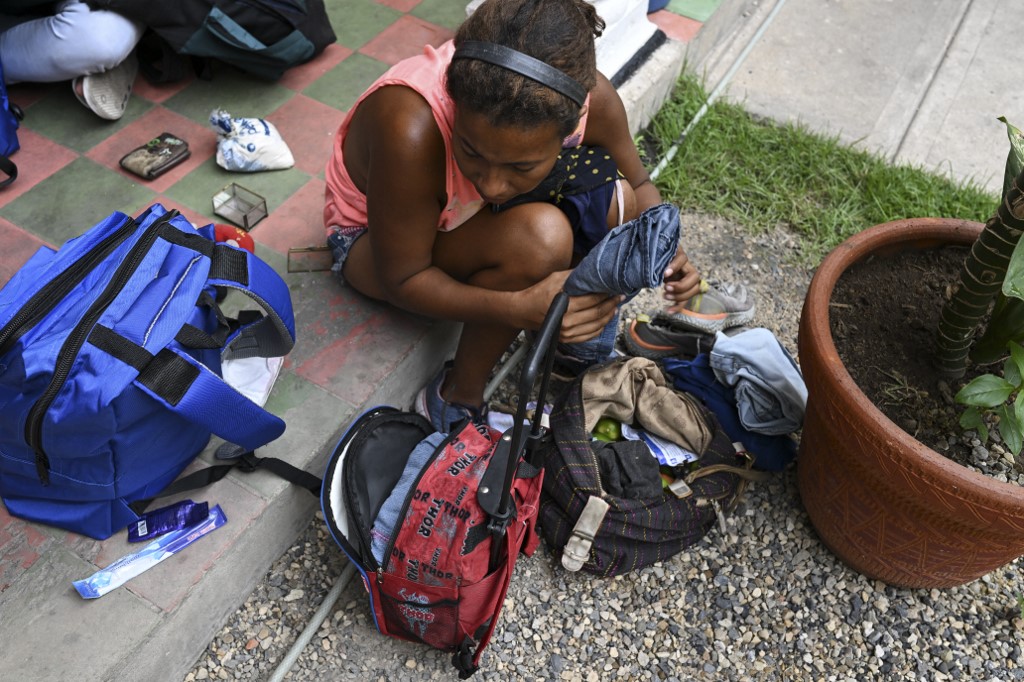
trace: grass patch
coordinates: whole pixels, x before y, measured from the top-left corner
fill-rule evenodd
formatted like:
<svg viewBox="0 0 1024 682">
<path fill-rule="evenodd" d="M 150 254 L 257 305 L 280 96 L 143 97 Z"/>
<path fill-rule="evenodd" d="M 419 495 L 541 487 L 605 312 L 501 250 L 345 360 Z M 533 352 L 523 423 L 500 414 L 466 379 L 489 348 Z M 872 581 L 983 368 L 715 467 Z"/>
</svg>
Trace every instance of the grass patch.
<svg viewBox="0 0 1024 682">
<path fill-rule="evenodd" d="M 815 133 L 800 125 L 781 125 L 756 119 L 739 106 L 718 99 L 708 110 L 655 180 L 665 200 L 685 209 L 694 209 L 736 220 L 756 234 L 782 224 L 792 227 L 802 238 L 802 256 L 815 263 L 845 238 L 868 227 L 899 218 L 922 217 L 951 217 L 985 222 L 994 212 L 999 198 L 974 182 L 957 182 L 945 176 L 916 167 L 890 164 L 884 157 L 843 144 L 836 138 Z M 683 75 L 671 96 L 639 140 L 649 168 L 653 168 L 677 139 L 706 100 L 707 94 L 693 76 Z"/>
</svg>

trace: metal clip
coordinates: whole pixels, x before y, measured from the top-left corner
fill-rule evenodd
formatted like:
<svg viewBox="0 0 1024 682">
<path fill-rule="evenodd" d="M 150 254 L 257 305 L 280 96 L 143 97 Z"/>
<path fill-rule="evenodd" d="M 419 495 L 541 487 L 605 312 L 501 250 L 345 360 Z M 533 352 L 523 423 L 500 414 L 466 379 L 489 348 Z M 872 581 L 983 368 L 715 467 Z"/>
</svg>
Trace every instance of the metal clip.
<svg viewBox="0 0 1024 682">
<path fill-rule="evenodd" d="M 724 535 L 727 533 L 727 524 L 726 515 L 721 505 L 717 499 L 713 499 L 711 502 L 716 514 L 719 524 L 720 529 Z"/>
</svg>

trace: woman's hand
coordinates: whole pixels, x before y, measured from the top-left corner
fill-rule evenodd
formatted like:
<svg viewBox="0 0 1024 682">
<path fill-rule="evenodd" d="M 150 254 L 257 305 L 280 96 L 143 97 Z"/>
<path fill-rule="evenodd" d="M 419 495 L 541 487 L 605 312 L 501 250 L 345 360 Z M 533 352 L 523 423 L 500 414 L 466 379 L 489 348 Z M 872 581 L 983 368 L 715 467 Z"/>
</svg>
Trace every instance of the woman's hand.
<svg viewBox="0 0 1024 682">
<path fill-rule="evenodd" d="M 558 341 L 564 343 L 574 343 L 588 340 L 597 336 L 612 318 L 618 305 L 624 300 L 623 296 L 598 293 L 570 297 L 567 309 L 563 317 Z M 540 282 L 520 292 L 526 300 L 526 308 L 523 328 L 535 330 L 539 329 L 554 297 L 563 289 L 564 283 L 572 271 L 567 270 L 553 273 Z"/>
<path fill-rule="evenodd" d="M 696 268 L 689 260 L 684 250 L 679 247 L 664 274 L 664 298 L 672 303 L 666 310 L 670 313 L 675 313 L 680 311 L 683 304 L 700 291 L 700 276 Z"/>
</svg>

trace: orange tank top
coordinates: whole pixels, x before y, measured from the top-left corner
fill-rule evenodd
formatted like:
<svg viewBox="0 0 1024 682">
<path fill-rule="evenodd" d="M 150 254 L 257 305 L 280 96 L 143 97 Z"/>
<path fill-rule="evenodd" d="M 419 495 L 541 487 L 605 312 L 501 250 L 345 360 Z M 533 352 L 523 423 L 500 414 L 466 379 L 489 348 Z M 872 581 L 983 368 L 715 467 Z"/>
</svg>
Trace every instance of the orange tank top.
<svg viewBox="0 0 1024 682">
<path fill-rule="evenodd" d="M 454 44 L 449 40 L 436 49 L 428 45 L 422 55 L 406 59 L 394 65 L 365 91 L 346 116 L 335 137 L 332 156 L 325 170 L 326 187 L 324 217 L 325 226 L 329 229 L 333 226 L 368 226 L 366 196 L 354 186 L 343 161 L 343 145 L 354 112 L 361 102 L 374 91 L 386 85 L 403 85 L 416 91 L 428 102 L 444 141 L 449 172 L 445 174 L 447 203 L 439 215 L 438 229 L 442 232 L 452 230 L 476 214 L 485 204 L 474 186 L 462 173 L 452 156 L 452 131 L 454 116 L 454 104 L 448 96 L 444 82 L 446 70 L 454 52 Z M 563 141 L 563 147 L 570 148 L 582 143 L 587 117 L 586 112 L 582 115 L 576 130 Z"/>
</svg>

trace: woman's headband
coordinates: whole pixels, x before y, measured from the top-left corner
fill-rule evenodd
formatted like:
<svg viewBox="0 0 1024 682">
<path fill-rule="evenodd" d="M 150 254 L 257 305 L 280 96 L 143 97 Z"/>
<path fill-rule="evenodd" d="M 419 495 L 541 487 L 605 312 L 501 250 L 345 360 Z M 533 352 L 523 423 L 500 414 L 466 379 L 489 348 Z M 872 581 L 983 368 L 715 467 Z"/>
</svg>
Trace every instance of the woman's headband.
<svg viewBox="0 0 1024 682">
<path fill-rule="evenodd" d="M 457 47 L 452 59 L 465 58 L 475 59 L 496 65 L 520 74 L 550 88 L 574 101 L 581 108 L 586 100 L 587 91 L 581 84 L 558 69 L 540 60 L 506 46 L 487 42 L 475 41 L 464 41 Z"/>
</svg>

